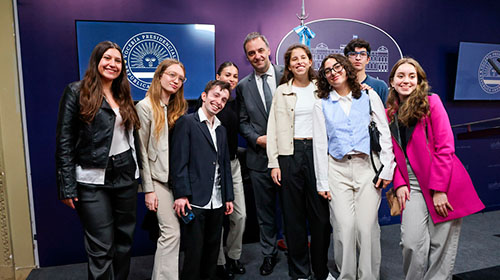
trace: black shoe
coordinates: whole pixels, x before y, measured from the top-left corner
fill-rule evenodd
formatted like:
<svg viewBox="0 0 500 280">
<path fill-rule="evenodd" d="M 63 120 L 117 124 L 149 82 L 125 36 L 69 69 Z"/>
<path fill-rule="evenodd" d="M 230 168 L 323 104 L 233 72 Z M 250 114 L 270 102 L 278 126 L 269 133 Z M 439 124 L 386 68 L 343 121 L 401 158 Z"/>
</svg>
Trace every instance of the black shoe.
<svg viewBox="0 0 500 280">
<path fill-rule="evenodd" d="M 216 276 L 220 278 L 222 280 L 233 280 L 234 278 L 234 274 L 224 265 L 217 265 L 216 272 Z"/>
<path fill-rule="evenodd" d="M 275 266 L 277 262 L 277 258 L 275 257 L 265 257 L 263 263 L 260 268 L 260 274 L 264 276 L 272 273 Z"/>
<path fill-rule="evenodd" d="M 227 263 L 226 266 L 227 270 L 228 270 L 234 274 L 245 274 L 246 271 L 244 265 L 237 260 L 232 259 L 230 258 L 226 258 Z"/>
</svg>

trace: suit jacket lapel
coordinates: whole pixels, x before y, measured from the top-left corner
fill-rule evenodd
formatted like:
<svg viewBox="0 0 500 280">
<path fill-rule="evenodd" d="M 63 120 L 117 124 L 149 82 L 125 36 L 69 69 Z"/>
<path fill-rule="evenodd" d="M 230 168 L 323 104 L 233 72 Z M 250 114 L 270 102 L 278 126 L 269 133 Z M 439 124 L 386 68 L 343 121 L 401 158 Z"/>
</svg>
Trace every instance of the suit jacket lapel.
<svg viewBox="0 0 500 280">
<path fill-rule="evenodd" d="M 206 123 L 205 122 L 201 122 L 197 112 L 195 112 L 195 118 L 197 125 L 200 129 L 207 140 L 211 145 L 213 149 L 214 148 L 215 150 L 215 146 L 214 144 L 208 128 Z"/>
<path fill-rule="evenodd" d="M 398 123 L 398 118 L 397 111 L 394 116 L 394 120 L 389 124 L 389 126 L 391 133 L 394 137 L 399 146 L 402 147 L 401 139 L 400 134 Z"/>
</svg>

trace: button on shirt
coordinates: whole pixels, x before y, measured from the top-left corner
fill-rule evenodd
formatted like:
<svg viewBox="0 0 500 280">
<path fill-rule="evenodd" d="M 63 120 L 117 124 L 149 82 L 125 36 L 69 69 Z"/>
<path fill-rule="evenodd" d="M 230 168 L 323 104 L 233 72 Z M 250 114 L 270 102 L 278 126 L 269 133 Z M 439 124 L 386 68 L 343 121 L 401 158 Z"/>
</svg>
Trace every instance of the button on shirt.
<svg viewBox="0 0 500 280">
<path fill-rule="evenodd" d="M 267 82 L 269 86 L 272 93 L 273 95 L 276 90 L 277 86 L 276 84 L 276 80 L 275 71 L 273 65 L 271 64 L 268 70 L 264 74 L 268 75 L 267 80 Z M 258 90 L 265 109 L 267 111 L 266 107 L 266 103 L 264 94 L 261 75 L 260 75 L 255 72 L 254 73 Z"/>
<path fill-rule="evenodd" d="M 216 160 L 214 164 L 215 164 L 214 182 L 212 191 L 212 195 L 210 200 L 207 204 L 203 206 L 193 205 L 194 207 L 204 209 L 215 209 L 219 208 L 223 206 L 222 201 L 222 197 L 220 180 L 220 176 L 218 160 Z M 210 133 L 216 152 L 217 150 L 217 146 L 216 129 L 221 123 L 219 119 L 214 116 L 214 122 L 212 127 L 209 121 L 205 114 L 201 108 L 198 109 L 198 114 L 200 121 L 205 123 Z"/>
</svg>

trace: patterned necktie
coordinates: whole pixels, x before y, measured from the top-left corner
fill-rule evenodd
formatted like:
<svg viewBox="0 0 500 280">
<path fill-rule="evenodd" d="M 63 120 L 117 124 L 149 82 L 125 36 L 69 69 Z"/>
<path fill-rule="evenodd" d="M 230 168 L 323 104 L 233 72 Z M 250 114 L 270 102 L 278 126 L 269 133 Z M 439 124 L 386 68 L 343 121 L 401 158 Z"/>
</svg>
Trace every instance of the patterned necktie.
<svg viewBox="0 0 500 280">
<path fill-rule="evenodd" d="M 268 74 L 263 74 L 261 77 L 262 81 L 262 85 L 265 99 L 266 111 L 269 113 L 272 101 L 272 93 L 268 83 L 267 82 Z"/>
</svg>

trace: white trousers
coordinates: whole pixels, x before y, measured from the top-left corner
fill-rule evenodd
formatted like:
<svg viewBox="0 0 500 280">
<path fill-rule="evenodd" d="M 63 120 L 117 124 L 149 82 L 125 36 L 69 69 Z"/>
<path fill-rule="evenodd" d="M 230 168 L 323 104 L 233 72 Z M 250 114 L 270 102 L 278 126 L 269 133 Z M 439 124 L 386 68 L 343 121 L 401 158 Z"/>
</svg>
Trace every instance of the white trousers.
<svg viewBox="0 0 500 280">
<path fill-rule="evenodd" d="M 172 191 L 168 186 L 160 182 L 153 180 L 154 189 L 158 199 L 158 204 L 157 215 L 160 231 L 160 235 L 157 242 L 157 247 L 154 260 L 154 265 L 153 269 L 152 280 L 175 280 L 179 279 L 178 263 L 179 259 L 180 237 L 180 228 L 179 221 L 173 208 L 174 199 Z"/>
<path fill-rule="evenodd" d="M 380 228 L 378 222 L 378 211 L 381 199 L 381 191 L 376 189 L 372 181 L 375 175 L 368 155 L 351 155 L 339 160 L 329 157 L 329 169 L 328 173 L 329 183 L 332 199 L 329 204 L 331 221 L 333 227 L 334 257 L 340 273 L 338 279 L 379 279 L 381 258 L 380 237 Z M 359 264 L 357 267 L 357 250 L 359 250 Z"/>
<path fill-rule="evenodd" d="M 462 221 L 462 219 L 458 219 L 437 224 L 434 224 L 429 214 L 422 192 L 418 189 L 411 189 L 410 196 L 410 200 L 406 202 L 406 207 L 404 211 L 401 226 L 401 242 L 403 258 L 403 269 L 407 279 L 427 279 L 431 280 L 452 279 L 452 273 L 457 252 L 458 244 Z"/>
<path fill-rule="evenodd" d="M 246 208 L 243 184 L 239 159 L 235 159 L 231 160 L 231 169 L 233 184 L 234 199 L 233 204 L 233 213 L 229 215 L 229 232 L 226 241 L 226 246 L 228 257 L 235 260 L 239 260 L 241 256 L 243 234 L 245 229 L 246 215 Z M 218 260 L 217 265 L 223 265 L 226 263 L 223 246 L 223 238 L 224 234 L 222 232 Z"/>
</svg>

